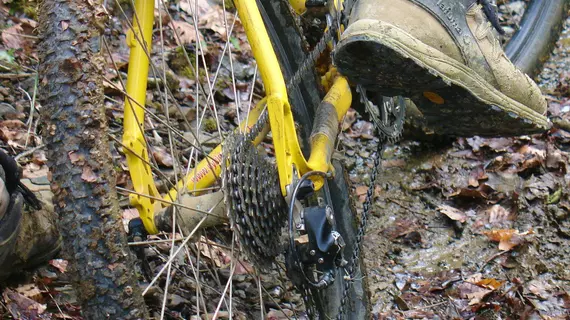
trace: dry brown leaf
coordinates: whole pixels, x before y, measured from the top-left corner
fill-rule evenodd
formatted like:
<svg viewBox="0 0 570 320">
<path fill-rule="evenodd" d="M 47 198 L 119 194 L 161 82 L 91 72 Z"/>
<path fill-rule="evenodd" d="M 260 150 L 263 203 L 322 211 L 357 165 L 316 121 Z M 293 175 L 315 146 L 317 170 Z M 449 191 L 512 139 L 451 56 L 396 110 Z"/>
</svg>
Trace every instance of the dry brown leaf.
<svg viewBox="0 0 570 320">
<path fill-rule="evenodd" d="M 200 26 L 211 30 L 219 34 L 222 40 L 227 40 L 227 33 L 226 26 L 224 22 L 224 11 L 221 6 L 215 6 L 210 9 L 207 13 L 200 17 Z M 228 24 L 231 25 L 234 16 L 226 13 L 226 19 L 228 20 Z M 236 25 L 233 27 L 235 32 L 239 21 L 236 21 Z"/>
<path fill-rule="evenodd" d="M 67 30 L 69 26 L 69 20 L 63 20 L 61 21 L 61 25 L 62 31 L 63 31 Z"/>
<path fill-rule="evenodd" d="M 500 281 L 495 279 L 489 278 L 485 278 L 487 279 L 483 279 L 475 283 L 477 285 L 487 289 L 496 290 L 500 288 L 503 285 L 504 281 Z"/>
<path fill-rule="evenodd" d="M 246 261 L 241 260 L 237 262 L 235 266 L 234 274 L 238 275 L 245 274 L 254 274 L 255 272 L 255 270 L 252 264 Z"/>
<path fill-rule="evenodd" d="M 382 167 L 387 169 L 388 168 L 404 168 L 406 165 L 406 161 L 403 159 L 392 159 L 388 160 L 383 160 L 382 163 Z"/>
<path fill-rule="evenodd" d="M 174 163 L 174 160 L 170 153 L 168 152 L 166 148 L 157 146 L 152 148 L 152 153 L 153 157 L 159 165 L 166 167 L 173 167 Z"/>
<path fill-rule="evenodd" d="M 3 293 L 3 297 L 7 308 L 13 318 L 18 319 L 35 319 L 39 318 L 39 315 L 43 314 L 47 308 L 46 305 L 37 302 L 17 292 L 10 289 L 5 289 Z"/>
<path fill-rule="evenodd" d="M 466 295 L 466 298 L 470 300 L 469 303 L 470 306 L 475 305 L 480 303 L 484 297 L 493 292 L 493 290 L 492 290 L 481 288 L 481 290 L 472 292 Z"/>
<path fill-rule="evenodd" d="M 98 176 L 93 172 L 92 168 L 86 165 L 83 167 L 81 178 L 83 178 L 81 179 L 87 182 L 96 182 L 98 178 Z"/>
<path fill-rule="evenodd" d="M 15 291 L 25 296 L 26 297 L 34 300 L 37 301 L 42 298 L 42 296 L 41 298 L 42 292 L 36 285 L 32 283 L 33 284 L 25 284 L 15 288 Z"/>
<path fill-rule="evenodd" d="M 24 166 L 22 176 L 24 178 L 32 179 L 35 178 L 44 177 L 48 175 L 49 170 L 47 166 L 45 165 L 41 165 L 41 166 L 37 164 L 32 162 Z"/>
<path fill-rule="evenodd" d="M 462 223 L 464 223 L 467 219 L 467 218 L 466 214 L 462 211 L 447 205 L 441 205 L 436 209 L 439 211 L 443 214 L 450 218 L 451 220 L 458 221 Z"/>
<path fill-rule="evenodd" d="M 179 4 L 181 10 L 193 16 L 196 8 L 198 13 L 197 16 L 201 17 L 207 13 L 213 10 L 216 6 L 212 5 L 210 1 L 197 1 L 181 0 Z"/>
<path fill-rule="evenodd" d="M 484 297 L 493 292 L 493 290 L 483 288 L 473 283 L 467 281 L 458 285 L 457 288 L 460 297 L 464 299 L 469 299 L 469 306 L 479 304 Z"/>
<path fill-rule="evenodd" d="M 352 138 L 358 138 L 360 137 L 364 139 L 369 139 L 367 140 L 373 139 L 374 135 L 374 131 L 375 127 L 374 126 L 371 122 L 361 120 L 356 122 L 352 125 L 351 131 L 347 132 L 348 136 Z"/>
<path fill-rule="evenodd" d="M 350 108 L 347 112 L 344 118 L 342 126 L 342 131 L 345 131 L 349 129 L 353 124 L 356 120 L 356 116 L 357 114 L 355 109 Z"/>
<path fill-rule="evenodd" d="M 202 255 L 210 259 L 215 265 L 215 266 L 219 268 L 223 266 L 228 265 L 231 261 L 231 257 L 220 247 L 210 240 L 203 236 L 201 236 L 200 241 L 197 245 L 199 250 L 200 250 Z"/>
<path fill-rule="evenodd" d="M 510 213 L 510 212 L 506 210 L 506 209 L 499 205 L 495 205 L 490 208 L 487 212 L 489 216 L 489 223 L 492 224 L 496 224 L 507 221 L 507 220 L 511 220 Z"/>
<path fill-rule="evenodd" d="M 368 191 L 369 187 L 367 186 L 357 186 L 355 192 L 357 196 L 366 195 Z"/>
<path fill-rule="evenodd" d="M 10 49 L 20 49 L 25 46 L 26 38 L 21 36 L 25 33 L 21 24 L 17 24 L 2 31 L 2 36 L 1 34 L 3 45 L 4 43 L 5 48 Z"/>
<path fill-rule="evenodd" d="M 527 288 L 533 294 L 541 299 L 546 300 L 550 294 L 548 292 L 551 288 L 551 286 L 547 283 L 541 281 L 535 280 L 533 280 L 528 283 Z"/>
<path fill-rule="evenodd" d="M 36 164 L 41 166 L 47 162 L 47 158 L 44 150 L 39 150 L 35 152 L 34 152 L 32 156 L 32 161 Z"/>
<path fill-rule="evenodd" d="M 173 30 L 177 33 L 178 37 L 175 37 L 178 46 L 182 46 L 190 44 L 195 43 L 197 38 L 196 30 L 193 25 L 187 22 L 183 21 L 176 21 L 172 20 L 170 24 Z"/>
<path fill-rule="evenodd" d="M 67 269 L 68 263 L 68 261 L 63 259 L 53 259 L 49 261 L 49 264 L 58 269 L 61 273 L 65 273 Z"/>
<path fill-rule="evenodd" d="M 532 229 L 526 232 L 520 233 L 516 230 L 512 229 L 497 229 L 499 230 L 482 231 L 490 240 L 495 242 L 499 242 L 499 249 L 504 251 L 508 251 L 521 244 L 525 241 L 524 237 L 534 233 Z"/>
<path fill-rule="evenodd" d="M 270 310 L 267 314 L 265 319 L 268 320 L 281 320 L 290 319 L 294 318 L 295 313 L 291 310 L 287 309 L 276 310 L 274 309 L 270 309 Z"/>
<path fill-rule="evenodd" d="M 414 232 L 421 228 L 421 227 L 416 221 L 407 219 L 397 219 L 396 221 L 382 231 L 385 236 L 391 240 L 393 240 L 400 237 L 405 236 Z"/>
</svg>

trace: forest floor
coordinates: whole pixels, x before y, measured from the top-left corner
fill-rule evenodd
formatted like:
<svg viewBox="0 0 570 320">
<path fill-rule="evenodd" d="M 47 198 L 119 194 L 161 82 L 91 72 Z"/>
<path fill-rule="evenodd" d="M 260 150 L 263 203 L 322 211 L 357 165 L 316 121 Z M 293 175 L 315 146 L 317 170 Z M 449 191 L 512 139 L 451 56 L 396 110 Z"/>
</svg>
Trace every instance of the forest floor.
<svg viewBox="0 0 570 320">
<path fill-rule="evenodd" d="M 408 135 L 398 144 L 388 147 L 383 156 L 382 167 L 374 192 L 374 207 L 364 241 L 365 266 L 373 318 L 382 319 L 570 319 L 570 174 L 568 170 L 570 150 L 570 25 L 569 19 L 557 46 L 537 80 L 549 102 L 548 117 L 559 124 L 545 134 L 504 138 L 421 139 Z M 35 13 L 29 6 L 15 7 L 16 1 L 0 1 L 1 41 L 0 47 L 0 146 L 16 157 L 22 166 L 26 183 L 45 198 L 50 196 L 44 147 L 39 133 L 42 128 L 36 94 L 37 40 Z M 82 319 L 67 272 L 67 260 L 57 257 L 45 265 L 11 278 L 1 289 L 0 314 L 1 319 Z M 202 125 L 205 147 L 211 149 L 220 141 L 219 130 L 228 131 L 236 126 L 236 99 L 240 99 L 242 108 L 247 109 L 249 92 L 254 93 L 252 103 L 260 100 L 259 80 L 253 89 L 246 82 L 256 73 L 251 53 L 238 22 L 236 34 L 231 40 L 236 58 L 232 66 L 240 83 L 232 91 L 225 73 L 226 85 L 215 94 L 224 120 L 216 125 L 210 113 Z M 365 198 L 378 142 L 372 124 L 351 109 L 340 134 L 341 146 L 338 153 L 348 168 L 355 202 L 360 209 Z M 182 117 L 194 126 L 198 112 L 193 109 L 193 81 L 190 70 L 180 66 L 179 45 L 189 48 L 195 43 L 193 24 L 188 23 L 189 8 L 172 0 L 171 7 L 173 25 L 188 37 L 168 40 L 169 80 L 177 88 L 174 98 L 183 107 L 177 111 L 167 110 L 175 117 Z M 125 43 L 125 21 L 113 18 L 106 29 L 112 58 L 107 63 L 118 66 L 119 72 L 109 67 L 106 77 L 106 107 L 113 134 L 120 138 L 123 93 L 116 86 L 126 70 L 128 49 Z M 300 295 L 291 292 L 292 286 L 278 274 L 261 275 L 268 319 L 303 318 Z M 241 261 L 242 268 L 234 277 L 237 318 L 259 318 L 256 277 L 247 261 Z M 169 294 L 166 317 L 174 319 L 195 318 L 193 307 L 195 284 L 178 277 Z M 220 8 L 209 3 L 214 12 L 201 28 L 209 41 L 205 58 L 228 67 L 230 63 L 214 54 L 223 47 L 224 30 L 220 20 Z M 202 237 L 195 247 L 209 258 L 223 280 L 229 273 L 227 246 L 203 247 L 211 241 Z M 160 270 L 171 248 L 165 244 L 146 251 L 150 268 Z M 171 172 L 175 161 L 156 138 L 152 155 L 165 172 Z M 118 186 L 126 190 L 132 189 L 123 155 L 114 149 L 117 162 Z M 146 299 L 155 318 L 162 302 L 161 288 L 155 287 Z M 157 106 L 162 102 L 160 94 L 149 87 L 147 104 Z M 125 220 L 135 213 L 124 196 L 121 203 Z M 511 1 L 515 20 L 522 1 Z M 272 146 L 264 145 L 270 154 Z M 212 286 L 220 283 L 209 279 Z"/>
</svg>

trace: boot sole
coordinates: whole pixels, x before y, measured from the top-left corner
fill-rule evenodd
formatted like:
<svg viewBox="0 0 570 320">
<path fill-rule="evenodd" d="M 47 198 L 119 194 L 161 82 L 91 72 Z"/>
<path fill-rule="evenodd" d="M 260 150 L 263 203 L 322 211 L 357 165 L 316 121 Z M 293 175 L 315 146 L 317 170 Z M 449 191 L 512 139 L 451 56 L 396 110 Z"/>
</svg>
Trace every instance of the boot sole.
<svg viewBox="0 0 570 320">
<path fill-rule="evenodd" d="M 423 113 L 431 127 L 440 134 L 463 136 L 479 135 L 483 136 L 514 135 L 543 132 L 551 126 L 549 120 L 543 115 L 500 92 L 471 69 L 465 65 L 414 38 L 406 32 L 390 24 L 381 21 L 364 19 L 352 24 L 344 33 L 336 51 L 334 59 L 339 71 L 352 81 L 360 84 L 368 89 L 378 91 L 388 96 L 402 95 L 410 98 Z"/>
</svg>

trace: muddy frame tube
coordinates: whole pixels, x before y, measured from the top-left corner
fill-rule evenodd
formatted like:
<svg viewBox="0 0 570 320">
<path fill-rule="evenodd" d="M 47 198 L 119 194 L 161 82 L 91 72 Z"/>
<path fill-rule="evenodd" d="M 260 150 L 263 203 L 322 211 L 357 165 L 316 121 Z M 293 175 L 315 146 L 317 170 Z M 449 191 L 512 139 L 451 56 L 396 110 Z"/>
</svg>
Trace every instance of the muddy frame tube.
<svg viewBox="0 0 570 320">
<path fill-rule="evenodd" d="M 265 87 L 266 96 L 252 112 L 248 118 L 250 122 L 240 124 L 241 130 L 248 130 L 257 120 L 263 109 L 267 108 L 274 143 L 278 173 L 282 194 L 287 196 L 287 188 L 292 182 L 294 177 L 314 170 L 328 172 L 332 169 L 330 162 L 339 125 L 350 106 L 352 98 L 350 88 L 346 79 L 340 76 L 335 77 L 331 88 L 317 111 L 316 125 L 311 136 L 311 155 L 308 162 L 304 157 L 298 140 L 293 117 L 282 72 L 271 42 L 255 0 L 233 0 L 249 41 Z M 185 187 L 190 190 L 199 190 L 212 186 L 221 172 L 222 146 L 218 146 L 208 155 L 175 187 L 163 198 L 157 190 L 150 166 L 148 151 L 144 137 L 144 109 L 149 66 L 149 54 L 152 41 L 152 29 L 154 21 L 154 1 L 136 0 L 132 28 L 127 36 L 128 45 L 131 49 L 126 90 L 123 142 L 128 165 L 135 193 L 130 195 L 130 203 L 138 210 L 146 230 L 152 234 L 159 232 L 153 220 L 155 212 L 175 201 L 180 189 Z M 324 184 L 324 180 L 315 180 L 317 190 Z M 296 6 L 304 7 L 304 0 L 295 0 Z M 264 138 L 261 134 L 254 143 L 258 143 Z"/>
</svg>

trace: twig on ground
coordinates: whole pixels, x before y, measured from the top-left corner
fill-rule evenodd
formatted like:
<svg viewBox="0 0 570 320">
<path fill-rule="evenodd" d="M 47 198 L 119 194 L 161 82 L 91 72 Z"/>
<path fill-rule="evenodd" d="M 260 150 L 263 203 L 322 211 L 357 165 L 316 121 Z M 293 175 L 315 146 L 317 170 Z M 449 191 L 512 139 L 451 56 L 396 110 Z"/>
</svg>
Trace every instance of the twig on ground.
<svg viewBox="0 0 570 320">
<path fill-rule="evenodd" d="M 32 154 L 36 151 L 45 147 L 47 145 L 43 144 L 38 146 L 37 146 L 33 148 L 23 152 L 14 157 L 15 160 L 17 161 L 22 158 Z"/>
<path fill-rule="evenodd" d="M 558 118 L 556 118 L 552 120 L 554 127 L 570 132 L 570 121 L 564 119 Z"/>
<path fill-rule="evenodd" d="M 26 78 L 31 77 L 36 75 L 33 73 L 0 73 L 0 79 L 15 79 Z"/>
</svg>

